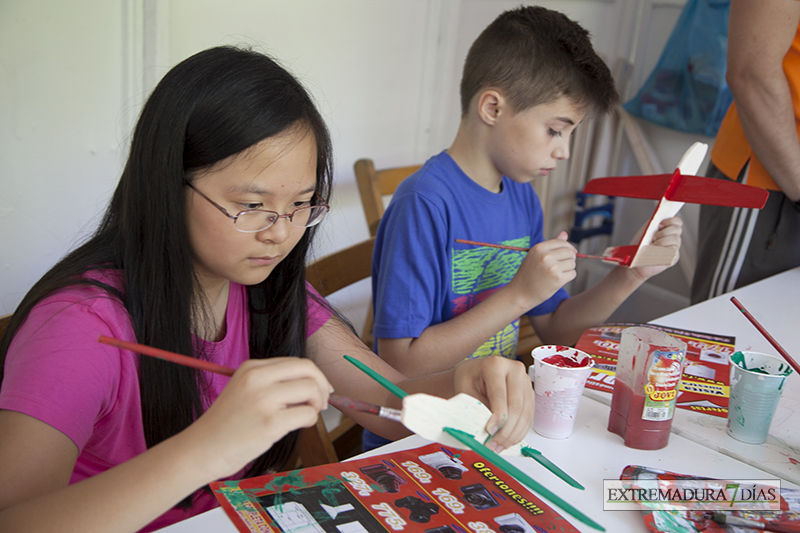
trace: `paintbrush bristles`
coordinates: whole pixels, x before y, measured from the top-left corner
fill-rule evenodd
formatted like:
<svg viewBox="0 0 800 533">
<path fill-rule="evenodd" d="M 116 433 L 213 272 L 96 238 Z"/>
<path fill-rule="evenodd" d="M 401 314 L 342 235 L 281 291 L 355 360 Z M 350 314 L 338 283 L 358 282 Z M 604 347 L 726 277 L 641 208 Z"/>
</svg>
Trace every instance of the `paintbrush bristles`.
<svg viewBox="0 0 800 533">
<path fill-rule="evenodd" d="M 381 406 L 367 402 L 342 396 L 332 393 L 329 397 L 329 404 L 338 409 L 350 409 L 375 415 L 380 417 L 398 422 L 402 422 L 401 417 L 403 411 Z"/>
</svg>

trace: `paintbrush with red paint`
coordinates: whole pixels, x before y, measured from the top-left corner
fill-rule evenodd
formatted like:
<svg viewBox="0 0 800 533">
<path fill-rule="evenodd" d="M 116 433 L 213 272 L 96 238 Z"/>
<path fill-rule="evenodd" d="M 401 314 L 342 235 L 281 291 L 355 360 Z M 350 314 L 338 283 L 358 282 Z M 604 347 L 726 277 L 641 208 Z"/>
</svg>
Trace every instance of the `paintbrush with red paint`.
<svg viewBox="0 0 800 533">
<path fill-rule="evenodd" d="M 506 245 L 489 243 L 460 239 L 455 239 L 455 242 L 465 244 L 502 249 L 518 251 L 527 252 L 531 249 L 529 248 Z M 597 259 L 612 262 L 623 262 L 624 258 L 584 254 L 580 253 L 576 253 L 576 257 L 591 259 Z"/>
<path fill-rule="evenodd" d="M 97 339 L 101 343 L 117 347 L 185 366 L 227 376 L 232 376 L 236 369 L 214 363 L 197 359 L 165 350 L 102 335 Z M 347 408 L 362 412 L 373 414 L 386 419 L 401 422 L 401 414 L 400 410 L 377 405 L 332 393 L 329 397 L 329 404 L 339 409 Z"/>
<path fill-rule="evenodd" d="M 711 512 L 711 519 L 718 524 L 736 526 L 753 530 L 758 530 L 776 533 L 800 533 L 800 525 L 796 524 L 782 523 L 775 521 L 770 521 L 764 522 L 757 520 L 748 519 L 736 516 L 723 512 Z"/>
<path fill-rule="evenodd" d="M 373 414 L 385 419 L 391 420 L 402 423 L 402 410 L 382 406 L 342 396 L 332 393 L 329 397 L 329 403 L 338 409 L 347 408 L 362 412 Z"/>
<path fill-rule="evenodd" d="M 756 328 L 772 345 L 795 371 L 800 375 L 800 366 L 788 353 L 747 310 L 735 297 L 731 297 L 731 301 Z"/>
</svg>

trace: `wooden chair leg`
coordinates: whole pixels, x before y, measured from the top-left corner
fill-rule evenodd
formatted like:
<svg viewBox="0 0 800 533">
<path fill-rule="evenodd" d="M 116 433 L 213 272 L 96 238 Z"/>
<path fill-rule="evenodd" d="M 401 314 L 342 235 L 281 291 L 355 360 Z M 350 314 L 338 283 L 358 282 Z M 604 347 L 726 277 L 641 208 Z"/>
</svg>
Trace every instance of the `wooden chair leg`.
<svg viewBox="0 0 800 533">
<path fill-rule="evenodd" d="M 519 342 L 517 349 L 517 355 L 527 367 L 533 364 L 533 359 L 531 355 L 531 350 L 534 348 L 543 344 L 533 328 L 524 316 L 520 321 Z"/>
<path fill-rule="evenodd" d="M 338 459 L 333 444 L 330 439 L 321 414 L 315 426 L 301 430 L 298 445 L 298 454 L 304 468 L 338 462 Z"/>
<path fill-rule="evenodd" d="M 342 414 L 342 419 L 338 426 L 331 431 L 329 435 L 339 461 L 344 460 L 359 454 L 362 452 L 362 440 L 363 428 L 353 420 Z"/>
</svg>

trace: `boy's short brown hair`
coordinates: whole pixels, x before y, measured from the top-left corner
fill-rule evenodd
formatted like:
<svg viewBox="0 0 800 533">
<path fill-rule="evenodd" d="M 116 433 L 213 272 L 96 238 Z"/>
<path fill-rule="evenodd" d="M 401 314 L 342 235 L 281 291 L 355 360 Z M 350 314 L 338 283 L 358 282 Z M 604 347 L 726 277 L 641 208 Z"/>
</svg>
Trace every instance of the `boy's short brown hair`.
<svg viewBox="0 0 800 533">
<path fill-rule="evenodd" d="M 608 112 L 618 99 L 613 79 L 607 66 L 593 50 L 588 31 L 561 13 L 537 6 L 524 6 L 503 13 L 488 25 L 471 46 L 465 62 L 461 83 L 461 98 L 462 116 L 467 116 L 472 98 L 481 91 L 490 87 L 498 89 L 509 101 L 516 112 L 566 96 L 589 114 Z"/>
</svg>

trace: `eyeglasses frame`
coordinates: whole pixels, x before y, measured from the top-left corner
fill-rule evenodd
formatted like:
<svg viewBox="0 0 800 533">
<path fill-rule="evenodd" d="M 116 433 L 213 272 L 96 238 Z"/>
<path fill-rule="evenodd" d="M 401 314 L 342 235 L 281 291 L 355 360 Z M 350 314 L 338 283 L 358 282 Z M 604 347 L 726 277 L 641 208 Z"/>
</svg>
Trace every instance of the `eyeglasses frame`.
<svg viewBox="0 0 800 533">
<path fill-rule="evenodd" d="M 290 213 L 284 214 L 280 214 L 274 211 L 261 209 L 246 209 L 239 212 L 234 216 L 229 213 L 225 208 L 207 196 L 187 180 L 183 180 L 185 184 L 215 207 L 226 216 L 233 221 L 236 230 L 243 233 L 256 233 L 271 228 L 280 218 L 286 218 L 289 223 L 296 227 L 304 229 L 318 225 L 324 216 L 330 210 L 330 206 L 315 192 L 313 197 L 321 203 L 311 206 L 298 208 Z M 250 212 L 255 212 L 270 213 L 276 215 L 275 220 L 269 225 L 261 229 L 252 231 L 246 230 L 242 230 L 236 223 L 239 217 Z M 315 223 L 309 226 L 297 226 L 292 222 L 292 218 L 297 212 L 313 208 L 314 207 L 324 207 L 325 210 Z"/>
</svg>

